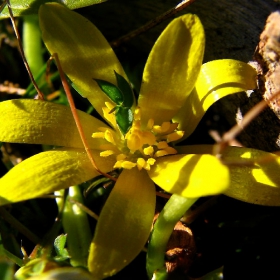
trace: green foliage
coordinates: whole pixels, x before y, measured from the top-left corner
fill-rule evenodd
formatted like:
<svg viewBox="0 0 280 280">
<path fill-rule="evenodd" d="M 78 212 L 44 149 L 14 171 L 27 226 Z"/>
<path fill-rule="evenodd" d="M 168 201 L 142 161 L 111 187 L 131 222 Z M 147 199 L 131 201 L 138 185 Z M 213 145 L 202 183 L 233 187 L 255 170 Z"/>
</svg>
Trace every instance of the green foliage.
<svg viewBox="0 0 280 280">
<path fill-rule="evenodd" d="M 114 71 L 116 78 L 118 86 L 106 81 L 98 79 L 94 79 L 97 83 L 102 91 L 117 105 L 111 112 L 115 111 L 116 117 L 116 121 L 123 135 L 125 135 L 131 126 L 133 119 L 133 114 L 131 108 L 134 102 L 134 96 L 130 86 L 126 79 L 120 75 L 115 71 Z"/>
<path fill-rule="evenodd" d="M 11 4 L 12 9 L 14 16 L 18 16 L 33 15 L 38 14 L 39 7 L 43 4 L 49 2 L 56 2 L 61 4 L 65 4 L 69 9 L 76 9 L 92 5 L 101 3 L 107 0 L 83 0 L 79 1 L 73 0 L 65 1 L 55 0 L 57 1 L 41 0 L 13 0 Z M 9 12 L 7 7 L 5 7 L 1 13 L 0 15 L 0 19 L 9 17 Z"/>
<path fill-rule="evenodd" d="M 55 260 L 59 261 L 63 261 L 69 258 L 69 255 L 67 249 L 65 248 L 67 237 L 67 235 L 65 234 L 61 234 L 55 239 L 54 244 L 55 251 L 57 255 L 55 258 Z"/>
</svg>

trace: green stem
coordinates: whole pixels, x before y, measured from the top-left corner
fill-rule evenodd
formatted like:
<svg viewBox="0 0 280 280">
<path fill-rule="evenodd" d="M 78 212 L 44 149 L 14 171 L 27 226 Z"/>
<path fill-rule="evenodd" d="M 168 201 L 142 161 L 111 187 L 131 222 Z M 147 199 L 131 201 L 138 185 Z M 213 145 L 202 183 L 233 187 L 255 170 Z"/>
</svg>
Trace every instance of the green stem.
<svg viewBox="0 0 280 280">
<path fill-rule="evenodd" d="M 167 279 L 167 275 L 165 267 L 165 254 L 167 246 L 170 236 L 173 231 L 174 227 L 178 221 L 189 208 L 195 203 L 198 198 L 185 198 L 179 195 L 173 194 L 161 212 L 154 226 L 151 236 L 148 248 L 147 257 L 147 262 L 146 266 L 148 275 L 151 279 L 154 275 L 154 279 Z M 157 272 L 159 273 L 157 278 Z"/>
<path fill-rule="evenodd" d="M 44 64 L 42 52 L 42 47 L 41 36 L 39 28 L 38 16 L 36 15 L 27 15 L 29 16 L 24 16 L 23 27 L 23 47 L 27 61 L 31 70 L 32 74 L 35 76 L 37 75 Z"/>
<path fill-rule="evenodd" d="M 88 254 L 92 236 L 89 225 L 87 214 L 83 211 L 76 205 L 68 200 L 73 199 L 83 204 L 83 199 L 80 190 L 78 186 L 74 186 L 69 188 L 69 193 L 64 208 L 62 221 L 64 229 L 67 234 L 67 241 L 69 252 L 71 257 L 70 261 L 72 266 L 76 267 L 78 266 L 87 267 L 87 262 Z"/>
</svg>

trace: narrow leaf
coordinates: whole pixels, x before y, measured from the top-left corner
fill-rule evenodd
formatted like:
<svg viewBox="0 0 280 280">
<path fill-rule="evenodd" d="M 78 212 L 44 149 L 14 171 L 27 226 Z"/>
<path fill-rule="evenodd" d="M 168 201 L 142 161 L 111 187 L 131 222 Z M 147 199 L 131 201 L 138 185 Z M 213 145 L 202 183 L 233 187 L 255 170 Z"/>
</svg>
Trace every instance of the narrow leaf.
<svg viewBox="0 0 280 280">
<path fill-rule="evenodd" d="M 123 94 L 119 88 L 113 84 L 109 82 L 102 80 L 98 79 L 94 79 L 97 83 L 102 91 L 115 103 L 118 105 L 120 105 L 123 103 L 124 99 Z"/>
<path fill-rule="evenodd" d="M 131 126 L 133 121 L 133 115 L 131 109 L 124 107 L 119 107 L 116 112 L 116 121 L 123 135 L 125 135 Z"/>
<path fill-rule="evenodd" d="M 123 77 L 116 72 L 115 73 L 116 77 L 118 86 L 122 92 L 123 96 L 123 105 L 124 107 L 131 108 L 134 102 L 134 95 L 132 90 L 129 84 L 124 77 Z"/>
<path fill-rule="evenodd" d="M 76 9 L 96 4 L 101 3 L 106 1 L 108 0 L 79 0 L 81 1 L 71 0 L 64 1 L 58 0 L 54 1 L 46 0 L 13 0 L 11 4 L 14 16 L 34 15 L 38 14 L 39 6 L 47 2 L 55 2 L 64 4 L 70 9 Z M 0 15 L 0 19 L 3 18 L 9 17 L 9 12 L 7 7 L 5 7 L 1 13 Z"/>
</svg>

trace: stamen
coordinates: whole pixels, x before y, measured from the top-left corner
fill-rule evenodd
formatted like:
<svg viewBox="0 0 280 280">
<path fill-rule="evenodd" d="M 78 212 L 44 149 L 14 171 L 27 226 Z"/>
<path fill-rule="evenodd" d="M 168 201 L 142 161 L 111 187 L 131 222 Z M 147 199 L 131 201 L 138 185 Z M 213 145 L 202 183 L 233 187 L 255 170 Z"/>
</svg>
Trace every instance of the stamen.
<svg viewBox="0 0 280 280">
<path fill-rule="evenodd" d="M 102 157 L 107 157 L 115 153 L 115 152 L 111 150 L 107 150 L 100 153 L 101 158 Z"/>
<path fill-rule="evenodd" d="M 177 154 L 177 150 L 169 146 L 167 148 L 160 150 L 157 151 L 154 156 L 157 157 L 161 157 L 166 155 Z"/>
<path fill-rule="evenodd" d="M 143 170 L 141 169 L 145 166 L 146 162 L 143 158 L 138 158 L 137 161 L 137 166 L 139 170 Z"/>
<path fill-rule="evenodd" d="M 131 161 L 119 160 L 121 161 L 117 161 L 114 166 L 113 168 L 120 168 L 131 169 L 136 166 L 136 163 L 130 162 Z"/>
<path fill-rule="evenodd" d="M 167 138 L 167 142 L 177 141 L 178 140 L 182 138 L 184 134 L 184 131 L 175 131 L 175 132 L 168 134 Z"/>
<path fill-rule="evenodd" d="M 154 125 L 154 119 L 149 119 L 147 124 L 147 128 L 146 126 L 147 130 L 152 130 L 152 129 Z"/>
<path fill-rule="evenodd" d="M 141 111 L 139 107 L 137 107 L 134 112 L 134 120 L 141 120 Z"/>
<path fill-rule="evenodd" d="M 156 161 L 157 160 L 153 158 L 149 158 L 147 161 L 148 164 L 150 165 L 154 165 L 154 164 Z"/>
<path fill-rule="evenodd" d="M 171 123 L 169 122 L 163 122 L 161 126 L 161 133 L 163 133 L 167 132 L 170 128 Z"/>
<path fill-rule="evenodd" d="M 116 121 L 115 114 L 111 113 L 111 111 L 115 106 L 109 102 L 105 102 L 106 107 L 103 107 L 102 109 L 104 118 L 110 123 L 111 123 L 113 127 L 116 127 L 117 125 Z"/>
<path fill-rule="evenodd" d="M 145 147 L 143 151 L 145 155 L 152 156 L 153 156 L 154 150 L 155 149 L 151 146 L 150 146 L 146 148 Z"/>
<path fill-rule="evenodd" d="M 166 141 L 160 141 L 157 146 L 159 150 L 160 149 L 164 149 L 168 147 L 168 145 Z"/>
<path fill-rule="evenodd" d="M 113 144 L 116 145 L 113 135 L 111 131 L 107 129 L 105 132 L 105 138 L 108 142 Z"/>
<path fill-rule="evenodd" d="M 156 143 L 156 138 L 154 134 L 149 131 L 143 131 L 141 134 L 142 141 L 142 145 L 147 144 L 151 146 L 151 145 L 155 145 Z"/>
<path fill-rule="evenodd" d="M 127 146 L 131 151 L 133 153 L 137 150 L 142 148 L 142 143 L 141 139 L 138 134 L 134 133 L 135 134 L 131 134 L 127 136 L 126 135 L 127 141 Z"/>
<path fill-rule="evenodd" d="M 156 161 L 156 158 L 168 155 L 176 154 L 178 152 L 174 148 L 169 146 L 168 143 L 180 139 L 184 133 L 183 131 L 176 131 L 179 123 L 164 122 L 160 125 L 154 125 L 154 119 L 149 119 L 145 130 L 141 124 L 141 112 L 140 108 L 136 108 L 134 114 L 132 126 L 123 138 L 118 138 L 114 131 L 106 127 L 102 127 L 98 128 L 99 132 L 92 133 L 92 138 L 102 138 L 106 140 L 108 144 L 103 144 L 98 147 L 102 150 L 99 156 L 106 157 L 113 155 L 116 155 L 116 162 L 113 168 L 118 168 L 131 169 L 136 166 L 140 170 L 144 169 L 149 171 Z M 104 116 L 110 123 L 116 123 L 115 114 L 109 114 L 110 110 L 115 107 L 112 103 L 106 102 L 106 107 L 103 108 Z"/>
<path fill-rule="evenodd" d="M 92 134 L 92 138 L 103 138 L 104 140 L 105 134 L 104 132 L 95 132 Z"/>
</svg>

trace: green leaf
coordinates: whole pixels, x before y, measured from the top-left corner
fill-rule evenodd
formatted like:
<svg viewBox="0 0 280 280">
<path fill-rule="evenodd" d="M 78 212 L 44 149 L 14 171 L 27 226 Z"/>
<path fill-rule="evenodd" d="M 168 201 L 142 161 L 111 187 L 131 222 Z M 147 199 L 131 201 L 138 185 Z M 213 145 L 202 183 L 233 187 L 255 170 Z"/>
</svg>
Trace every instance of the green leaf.
<svg viewBox="0 0 280 280">
<path fill-rule="evenodd" d="M 43 4 L 49 2 L 55 2 L 59 3 L 64 4 L 70 9 L 76 9 L 96 4 L 101 3 L 106 1 L 108 0 L 82 0 L 78 1 L 74 0 L 61 1 L 59 0 L 55 1 L 45 0 L 12 0 L 11 3 L 12 8 L 14 16 L 18 16 L 31 15 L 38 14 L 39 7 Z M 7 7 L 5 7 L 0 15 L 0 18 L 4 18 L 9 17 L 9 12 Z"/>
<path fill-rule="evenodd" d="M 56 260 L 63 260 L 69 258 L 69 256 L 68 252 L 65 247 L 67 238 L 67 234 L 61 234 L 56 238 L 54 242 L 54 246 L 57 256 L 56 255 Z"/>
<path fill-rule="evenodd" d="M 131 108 L 133 106 L 134 100 L 134 95 L 132 90 L 129 84 L 126 80 L 125 78 L 120 75 L 115 71 L 115 74 L 117 81 L 118 86 L 122 92 L 123 96 L 123 107 Z"/>
<path fill-rule="evenodd" d="M 140 171 L 136 168 L 129 170 L 125 169 L 121 174 L 103 208 L 99 218 L 94 238 L 91 244 L 88 265 L 89 269 L 93 275 L 93 279 L 103 279 L 116 273 L 130 263 L 140 252 L 143 248 L 149 236 L 152 224 L 155 208 L 155 188 L 153 183 L 149 178 L 145 170 Z"/>
<path fill-rule="evenodd" d="M 115 103 L 118 105 L 120 105 L 123 103 L 124 99 L 122 91 L 116 86 L 113 84 L 109 82 L 102 80 L 98 79 L 94 79 L 97 83 L 102 91 Z"/>
<path fill-rule="evenodd" d="M 116 112 L 116 121 L 123 135 L 125 135 L 131 126 L 133 121 L 133 115 L 131 109 L 124 107 L 118 107 L 117 111 Z"/>
</svg>

